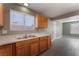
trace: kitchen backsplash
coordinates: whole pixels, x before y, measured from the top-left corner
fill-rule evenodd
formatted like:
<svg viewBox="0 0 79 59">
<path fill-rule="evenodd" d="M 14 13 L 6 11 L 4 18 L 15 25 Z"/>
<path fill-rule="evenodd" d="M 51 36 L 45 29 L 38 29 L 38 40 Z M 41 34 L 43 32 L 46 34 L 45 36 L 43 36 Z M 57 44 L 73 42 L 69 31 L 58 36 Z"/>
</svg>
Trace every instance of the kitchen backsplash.
<svg viewBox="0 0 79 59">
<path fill-rule="evenodd" d="M 1 35 L 1 31 L 0 29 L 0 33 Z"/>
<path fill-rule="evenodd" d="M 12 31 L 14 32 L 11 31 L 6 34 L 6 35 L 11 34 L 9 35 L 16 34 L 20 34 L 27 33 L 25 34 L 34 33 L 47 33 L 48 32 L 47 29 L 35 29 L 33 30 L 21 31 Z M 0 35 L 3 34 L 5 34 L 6 31 L 5 31 L 0 28 Z"/>
<path fill-rule="evenodd" d="M 2 28 L 0 28 L 0 36 L 2 32 Z"/>
</svg>

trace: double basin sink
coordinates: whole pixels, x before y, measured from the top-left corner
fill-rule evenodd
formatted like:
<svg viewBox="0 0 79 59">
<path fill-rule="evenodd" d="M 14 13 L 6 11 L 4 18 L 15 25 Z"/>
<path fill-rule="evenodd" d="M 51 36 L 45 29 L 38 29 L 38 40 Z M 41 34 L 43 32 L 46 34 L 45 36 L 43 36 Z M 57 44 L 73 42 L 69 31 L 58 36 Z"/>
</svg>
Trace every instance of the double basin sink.
<svg viewBox="0 0 79 59">
<path fill-rule="evenodd" d="M 38 37 L 35 35 L 19 35 L 15 37 L 18 39 L 22 39 L 27 38 Z"/>
</svg>

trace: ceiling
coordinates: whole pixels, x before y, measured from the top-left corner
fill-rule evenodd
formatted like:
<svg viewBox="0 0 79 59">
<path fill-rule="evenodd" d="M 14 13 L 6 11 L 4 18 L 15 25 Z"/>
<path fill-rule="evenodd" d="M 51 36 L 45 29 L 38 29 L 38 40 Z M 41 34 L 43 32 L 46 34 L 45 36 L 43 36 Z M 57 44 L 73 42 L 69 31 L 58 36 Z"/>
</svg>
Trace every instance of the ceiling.
<svg viewBox="0 0 79 59">
<path fill-rule="evenodd" d="M 29 4 L 28 8 L 32 8 L 31 9 L 36 11 L 51 18 L 59 16 L 65 14 L 72 12 L 77 11 L 79 10 L 79 3 L 29 3 Z"/>
</svg>

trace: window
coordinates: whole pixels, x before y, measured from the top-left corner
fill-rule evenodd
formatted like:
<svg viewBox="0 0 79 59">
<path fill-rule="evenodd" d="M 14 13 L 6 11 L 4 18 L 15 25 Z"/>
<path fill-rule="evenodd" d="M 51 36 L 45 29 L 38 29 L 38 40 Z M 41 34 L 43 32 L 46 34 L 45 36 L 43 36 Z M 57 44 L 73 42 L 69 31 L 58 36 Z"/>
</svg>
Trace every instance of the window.
<svg viewBox="0 0 79 59">
<path fill-rule="evenodd" d="M 11 10 L 10 13 L 10 23 L 14 25 L 24 25 L 24 15 L 22 13 L 15 11 Z"/>
<path fill-rule="evenodd" d="M 30 29 L 28 30 L 33 29 L 34 29 L 34 16 L 20 12 L 16 11 L 11 9 L 10 12 L 10 30 L 13 31 L 22 31 Z"/>
<path fill-rule="evenodd" d="M 70 30 L 71 32 L 69 33 L 74 34 L 79 34 L 79 22 L 77 21 L 78 22 L 74 22 L 70 24 L 71 28 Z"/>
<path fill-rule="evenodd" d="M 25 24 L 24 24 L 27 29 L 33 29 L 34 27 L 34 16 L 30 15 L 26 14 L 28 15 L 25 15 Z"/>
</svg>

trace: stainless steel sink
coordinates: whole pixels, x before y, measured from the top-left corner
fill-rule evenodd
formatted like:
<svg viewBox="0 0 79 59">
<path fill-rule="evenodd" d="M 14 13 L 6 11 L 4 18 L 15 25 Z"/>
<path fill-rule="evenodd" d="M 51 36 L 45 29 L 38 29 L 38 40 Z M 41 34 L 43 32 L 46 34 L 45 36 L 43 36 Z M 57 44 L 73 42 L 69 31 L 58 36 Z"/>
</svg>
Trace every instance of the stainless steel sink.
<svg viewBox="0 0 79 59">
<path fill-rule="evenodd" d="M 37 37 L 34 35 L 28 35 L 30 36 L 25 36 L 25 38 L 33 37 Z"/>
<path fill-rule="evenodd" d="M 15 38 L 20 39 L 22 39 L 27 38 L 36 37 L 38 36 L 32 35 L 24 35 L 20 36 L 20 35 Z"/>
</svg>

